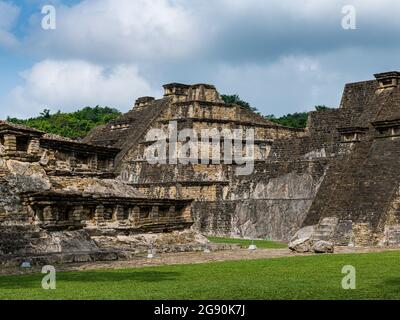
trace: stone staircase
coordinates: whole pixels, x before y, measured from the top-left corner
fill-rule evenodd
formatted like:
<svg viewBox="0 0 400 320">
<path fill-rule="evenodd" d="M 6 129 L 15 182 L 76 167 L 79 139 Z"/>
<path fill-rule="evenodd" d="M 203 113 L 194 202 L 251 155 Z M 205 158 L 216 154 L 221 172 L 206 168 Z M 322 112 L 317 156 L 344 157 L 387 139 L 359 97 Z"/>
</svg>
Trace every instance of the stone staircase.
<svg viewBox="0 0 400 320">
<path fill-rule="evenodd" d="M 351 154 L 340 156 L 331 163 L 324 180 L 315 198 L 303 225 L 316 225 L 321 218 L 328 217 L 337 217 L 341 220 L 345 220 L 357 223 L 369 222 L 371 230 L 375 231 L 384 220 L 388 209 L 393 200 L 393 194 L 398 188 L 398 178 L 400 174 L 400 140 L 382 139 L 360 142 L 355 145 Z"/>
<path fill-rule="evenodd" d="M 321 219 L 321 220 L 317 226 L 313 235 L 313 241 L 325 240 L 326 241 L 331 240 L 334 235 L 338 222 L 338 218 L 334 218 L 328 217 L 330 218 L 325 218 Z"/>
</svg>

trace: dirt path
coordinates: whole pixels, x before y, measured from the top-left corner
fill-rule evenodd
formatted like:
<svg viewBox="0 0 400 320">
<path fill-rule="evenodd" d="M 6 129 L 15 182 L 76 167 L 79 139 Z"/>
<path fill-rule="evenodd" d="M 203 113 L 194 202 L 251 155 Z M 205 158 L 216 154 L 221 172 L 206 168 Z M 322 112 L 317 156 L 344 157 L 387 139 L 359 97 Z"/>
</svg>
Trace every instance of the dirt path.
<svg viewBox="0 0 400 320">
<path fill-rule="evenodd" d="M 311 255 L 313 254 L 299 254 L 291 252 L 289 249 L 259 249 L 255 251 L 250 251 L 243 248 L 238 250 L 229 250 L 206 253 L 202 252 L 184 253 L 174 253 L 159 255 L 152 259 L 144 258 L 138 258 L 128 261 L 96 262 L 64 265 L 56 267 L 58 271 L 70 271 L 119 269 L 134 268 L 149 266 L 174 265 L 195 264 L 214 262 L 241 260 L 271 259 L 278 258 Z M 365 253 L 391 251 L 400 251 L 400 249 L 380 248 L 337 248 L 334 254 L 361 253 Z M 4 268 L 0 269 L 0 274 L 4 275 L 19 274 L 26 274 L 40 272 L 41 268 L 35 267 L 28 270 L 22 270 L 19 268 Z"/>
</svg>

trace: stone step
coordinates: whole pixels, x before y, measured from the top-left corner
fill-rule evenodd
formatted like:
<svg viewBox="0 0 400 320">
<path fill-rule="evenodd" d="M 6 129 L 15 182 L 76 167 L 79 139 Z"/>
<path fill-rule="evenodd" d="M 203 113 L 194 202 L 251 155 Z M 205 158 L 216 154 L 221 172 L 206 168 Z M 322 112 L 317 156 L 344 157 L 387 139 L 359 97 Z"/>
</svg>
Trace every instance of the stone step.
<svg viewBox="0 0 400 320">
<path fill-rule="evenodd" d="M 336 225 L 320 225 L 316 228 L 318 228 L 318 230 L 325 231 L 325 230 L 327 231 L 331 231 L 335 229 Z"/>
<path fill-rule="evenodd" d="M 395 230 L 392 229 L 387 231 L 389 234 L 400 234 L 400 230 Z"/>
<path fill-rule="evenodd" d="M 316 231 L 323 232 L 333 232 L 335 230 L 336 226 L 337 225 L 332 225 L 330 226 L 318 226 L 316 227 Z"/>
<path fill-rule="evenodd" d="M 386 229 L 390 232 L 400 232 L 400 226 L 391 226 Z"/>
<path fill-rule="evenodd" d="M 313 240 L 328 240 L 333 236 L 338 222 L 338 218 L 323 218 L 317 226 L 313 236 Z"/>
<path fill-rule="evenodd" d="M 315 240 L 328 240 L 331 236 L 331 234 L 320 234 L 316 233 L 314 234 L 312 239 Z"/>
<path fill-rule="evenodd" d="M 400 234 L 392 234 L 388 236 L 389 241 L 390 240 L 395 239 L 393 240 L 397 239 L 400 239 Z"/>
<path fill-rule="evenodd" d="M 332 236 L 332 234 L 316 233 L 313 235 L 313 239 L 326 239 Z"/>
<path fill-rule="evenodd" d="M 335 224 L 335 226 L 338 222 L 338 219 L 333 217 L 331 218 L 327 217 L 329 218 L 324 218 L 320 221 L 320 225 L 323 225 L 328 224 L 326 225 Z"/>
<path fill-rule="evenodd" d="M 385 231 L 388 245 L 394 245 L 392 246 L 399 245 L 400 243 L 400 225 L 396 224 L 398 225 L 391 225 L 387 227 Z"/>
<path fill-rule="evenodd" d="M 318 230 L 313 234 L 325 236 L 330 236 L 334 234 L 334 232 L 332 231 L 318 231 Z"/>
<path fill-rule="evenodd" d="M 390 225 L 392 226 L 388 226 L 386 230 L 387 243 L 390 245 L 399 245 L 400 243 L 400 225 Z"/>
</svg>

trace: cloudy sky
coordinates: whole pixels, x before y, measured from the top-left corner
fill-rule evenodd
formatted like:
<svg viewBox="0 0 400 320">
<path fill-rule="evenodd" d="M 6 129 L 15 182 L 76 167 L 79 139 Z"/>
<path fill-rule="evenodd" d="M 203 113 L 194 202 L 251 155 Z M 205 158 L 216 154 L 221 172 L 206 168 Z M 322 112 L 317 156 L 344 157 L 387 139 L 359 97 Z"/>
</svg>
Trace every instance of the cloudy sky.
<svg viewBox="0 0 400 320">
<path fill-rule="evenodd" d="M 27 117 L 36 115 L 45 108 L 52 110 L 72 111 L 87 105 L 106 105 L 128 111 L 136 98 L 143 95 L 162 96 L 161 86 L 168 82 L 197 83 L 202 82 L 215 84 L 221 93 L 232 94 L 237 93 L 263 113 L 280 115 L 292 112 L 311 110 L 316 105 L 338 106 L 345 83 L 372 79 L 375 72 L 400 70 L 400 0 L 164 0 L 0 0 L 0 119 L 9 116 Z M 43 5 L 53 5 L 56 9 L 56 30 L 42 29 Z M 348 21 L 342 7 L 352 5 L 356 14 L 356 29 L 343 29 L 342 20 Z"/>
</svg>

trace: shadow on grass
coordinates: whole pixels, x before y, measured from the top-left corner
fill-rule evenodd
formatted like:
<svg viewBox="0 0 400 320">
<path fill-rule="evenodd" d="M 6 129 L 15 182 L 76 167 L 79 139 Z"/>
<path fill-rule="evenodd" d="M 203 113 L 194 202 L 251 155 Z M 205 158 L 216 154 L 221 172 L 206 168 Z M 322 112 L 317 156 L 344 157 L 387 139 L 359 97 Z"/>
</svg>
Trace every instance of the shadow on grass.
<svg viewBox="0 0 400 320">
<path fill-rule="evenodd" d="M 379 288 L 381 286 L 386 288 L 390 287 L 392 289 L 396 289 L 396 292 L 400 294 L 400 277 L 395 277 L 397 278 L 388 278 L 383 281 L 379 284 Z"/>
<path fill-rule="evenodd" d="M 129 282 L 152 283 L 167 281 L 175 281 L 180 276 L 179 272 L 142 271 L 121 271 L 111 270 L 109 271 L 95 271 L 73 272 L 61 273 L 57 274 L 56 278 L 59 283 L 104 283 L 108 282 L 112 283 L 119 282 Z M 32 289 L 41 287 L 41 282 L 45 274 L 33 274 L 35 275 L 13 276 L 0 276 L 0 289 Z"/>
</svg>

